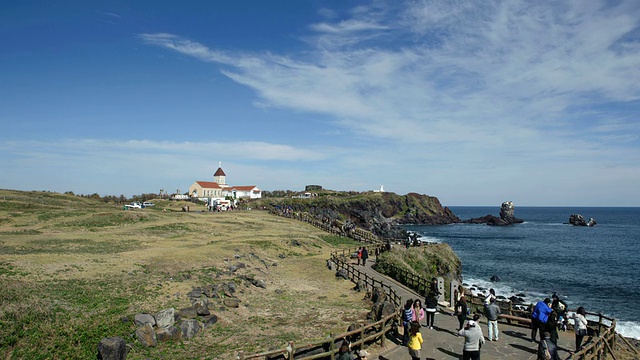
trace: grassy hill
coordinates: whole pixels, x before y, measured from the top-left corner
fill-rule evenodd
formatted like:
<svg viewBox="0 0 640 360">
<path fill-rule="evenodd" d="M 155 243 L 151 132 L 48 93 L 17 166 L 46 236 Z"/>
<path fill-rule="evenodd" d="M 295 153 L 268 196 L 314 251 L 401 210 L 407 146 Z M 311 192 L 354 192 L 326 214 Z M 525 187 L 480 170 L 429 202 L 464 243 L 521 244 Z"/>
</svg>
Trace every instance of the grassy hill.
<svg viewBox="0 0 640 360">
<path fill-rule="evenodd" d="M 329 252 L 337 246 L 355 245 L 326 234 L 306 224 L 273 216 L 263 211 L 240 211 L 216 213 L 193 212 L 205 208 L 191 205 L 192 213 L 179 212 L 183 204 L 155 199 L 156 207 L 139 210 L 123 210 L 121 206 L 105 204 L 96 200 L 54 193 L 0 190 L 0 345 L 0 358 L 33 359 L 41 358 L 78 359 L 96 358 L 98 341 L 106 337 L 121 336 L 131 345 L 128 359 L 164 358 L 179 359 L 234 358 L 237 350 L 256 351 L 284 345 L 287 341 L 308 342 L 324 338 L 330 333 L 341 333 L 356 319 L 363 319 L 368 310 L 362 294 L 351 291 L 353 284 L 336 278 L 324 265 Z M 195 287 L 228 282 L 236 283 L 240 308 L 226 308 L 221 298 L 213 311 L 220 320 L 192 339 L 161 343 L 155 348 L 144 348 L 135 340 L 132 319 L 136 313 L 153 313 L 172 307 L 179 309 L 190 305 L 187 293 Z M 266 290 L 252 285 L 245 278 L 263 279 L 267 285 Z"/>
</svg>

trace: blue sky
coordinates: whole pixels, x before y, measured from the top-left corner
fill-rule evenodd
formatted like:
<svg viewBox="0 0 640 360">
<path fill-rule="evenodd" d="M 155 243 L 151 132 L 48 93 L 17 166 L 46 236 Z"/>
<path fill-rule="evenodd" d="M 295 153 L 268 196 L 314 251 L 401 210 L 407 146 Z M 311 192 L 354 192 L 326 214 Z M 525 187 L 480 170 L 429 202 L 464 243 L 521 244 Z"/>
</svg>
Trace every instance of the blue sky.
<svg viewBox="0 0 640 360">
<path fill-rule="evenodd" d="M 187 189 L 196 180 L 211 180 L 220 160 L 231 185 L 256 185 L 265 190 L 303 190 L 306 184 L 319 184 L 328 189 L 364 191 L 380 187 L 401 194 L 416 192 L 438 197 L 444 205 L 496 205 L 510 199 L 517 205 L 640 206 L 640 3 L 636 1 L 392 1 L 100 1 L 7 1 L 0 3 L 0 165 L 0 188 L 123 195 Z"/>
</svg>

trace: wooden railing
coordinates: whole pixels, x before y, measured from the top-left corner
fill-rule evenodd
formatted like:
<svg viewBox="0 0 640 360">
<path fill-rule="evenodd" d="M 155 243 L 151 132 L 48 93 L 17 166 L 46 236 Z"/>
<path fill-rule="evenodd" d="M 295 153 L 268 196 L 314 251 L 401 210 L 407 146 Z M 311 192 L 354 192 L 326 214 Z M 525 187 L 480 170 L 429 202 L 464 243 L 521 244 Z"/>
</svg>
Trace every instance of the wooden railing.
<svg viewBox="0 0 640 360">
<path fill-rule="evenodd" d="M 303 359 L 307 360 L 318 359 L 327 359 L 334 360 L 338 355 L 340 344 L 346 339 L 350 339 L 352 349 L 362 348 L 365 344 L 369 344 L 378 341 L 384 347 L 388 332 L 395 331 L 395 324 L 399 317 L 402 299 L 393 288 L 381 281 L 375 279 L 351 265 L 349 259 L 352 252 L 358 250 L 354 248 L 334 251 L 331 255 L 331 260 L 335 266 L 336 270 L 345 270 L 350 280 L 355 283 L 364 285 L 368 291 L 372 293 L 374 288 L 379 287 L 395 305 L 396 311 L 373 323 L 367 324 L 357 329 L 336 335 L 332 335 L 327 339 L 317 341 L 308 345 L 298 346 L 292 341 L 284 348 L 248 355 L 242 351 L 238 352 L 237 359 L 242 360 L 257 359 L 261 358 L 270 359 Z M 385 247 L 383 245 L 376 246 Z"/>
</svg>

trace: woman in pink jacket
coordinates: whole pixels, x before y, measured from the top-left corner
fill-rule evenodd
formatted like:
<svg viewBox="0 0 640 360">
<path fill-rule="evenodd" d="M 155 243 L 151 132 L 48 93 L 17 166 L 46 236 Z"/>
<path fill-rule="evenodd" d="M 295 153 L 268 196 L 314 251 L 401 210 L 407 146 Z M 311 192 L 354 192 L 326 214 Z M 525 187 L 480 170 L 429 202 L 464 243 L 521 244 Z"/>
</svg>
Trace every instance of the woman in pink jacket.
<svg viewBox="0 0 640 360">
<path fill-rule="evenodd" d="M 413 314 L 412 321 L 414 322 L 418 322 L 420 325 L 421 321 L 425 318 L 425 313 L 420 300 L 416 299 L 413 304 Z"/>
</svg>

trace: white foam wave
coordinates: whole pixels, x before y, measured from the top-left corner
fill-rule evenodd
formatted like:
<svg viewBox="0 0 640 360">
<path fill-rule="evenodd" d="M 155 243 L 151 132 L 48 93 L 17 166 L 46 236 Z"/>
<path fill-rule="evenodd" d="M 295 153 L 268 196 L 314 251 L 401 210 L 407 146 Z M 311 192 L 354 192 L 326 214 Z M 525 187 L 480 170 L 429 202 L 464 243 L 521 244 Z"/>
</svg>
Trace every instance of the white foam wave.
<svg viewBox="0 0 640 360">
<path fill-rule="evenodd" d="M 494 289 L 497 296 L 501 295 L 507 298 L 512 296 L 523 295 L 522 297 L 525 303 L 534 303 L 551 295 L 539 292 L 515 289 L 509 286 L 499 282 L 494 282 L 468 277 L 464 277 L 463 283 L 476 288 L 476 290 L 471 292 L 475 295 L 488 295 L 490 287 Z M 626 337 L 634 338 L 640 340 L 640 322 L 628 321 L 622 321 L 618 320 L 616 323 L 616 331 Z M 572 303 L 569 299 L 565 298 L 570 307 Z M 596 321 L 599 319 L 593 317 L 591 320 Z M 481 288 L 485 290 L 479 290 L 478 288 Z"/>
<path fill-rule="evenodd" d="M 628 321 L 617 321 L 616 324 L 616 331 L 623 335 L 623 336 L 638 339 L 640 340 L 640 323 L 636 322 Z"/>
</svg>

